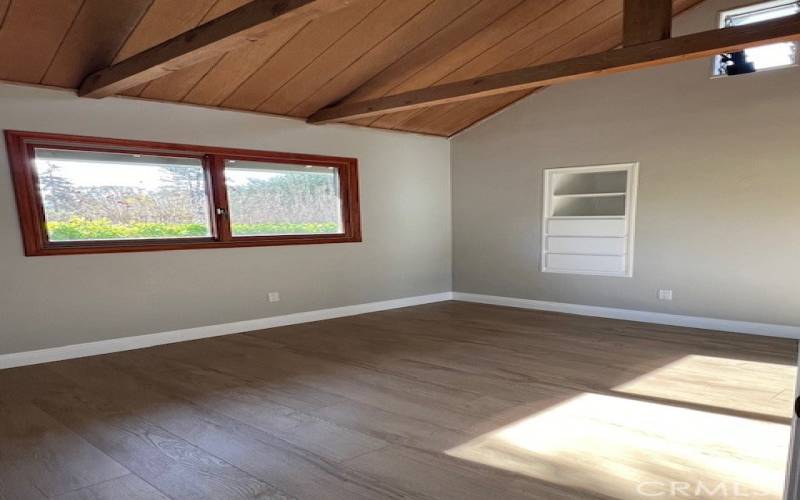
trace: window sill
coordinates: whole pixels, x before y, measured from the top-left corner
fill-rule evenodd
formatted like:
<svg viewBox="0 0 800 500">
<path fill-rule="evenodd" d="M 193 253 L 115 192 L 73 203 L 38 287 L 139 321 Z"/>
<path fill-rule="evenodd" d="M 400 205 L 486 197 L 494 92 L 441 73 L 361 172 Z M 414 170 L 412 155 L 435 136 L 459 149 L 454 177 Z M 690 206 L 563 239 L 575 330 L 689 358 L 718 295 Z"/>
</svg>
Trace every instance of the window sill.
<svg viewBox="0 0 800 500">
<path fill-rule="evenodd" d="M 106 241 L 98 242 L 69 242 L 49 243 L 45 245 L 25 252 L 25 256 L 44 256 L 119 253 L 203 249 L 249 247 L 342 243 L 357 243 L 362 241 L 361 235 L 332 234 L 323 236 L 317 235 L 292 235 L 261 237 L 240 237 L 227 241 L 222 241 L 211 239 L 173 240 L 141 240 L 125 242 L 110 242 Z"/>
</svg>

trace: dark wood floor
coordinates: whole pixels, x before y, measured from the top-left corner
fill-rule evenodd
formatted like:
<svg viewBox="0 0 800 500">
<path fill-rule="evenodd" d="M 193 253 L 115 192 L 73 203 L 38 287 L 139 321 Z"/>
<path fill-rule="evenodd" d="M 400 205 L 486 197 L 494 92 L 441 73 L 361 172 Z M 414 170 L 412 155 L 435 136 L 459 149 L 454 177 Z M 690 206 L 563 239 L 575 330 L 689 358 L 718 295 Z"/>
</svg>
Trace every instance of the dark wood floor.
<svg viewBox="0 0 800 500">
<path fill-rule="evenodd" d="M 301 499 L 529 499 L 644 498 L 636 488 L 645 482 L 697 481 L 738 482 L 779 499 L 788 437 L 797 347 L 794 341 L 667 327 L 454 302 L 449 302 L 89 358 L 0 371 L 0 499 L 296 498 Z"/>
</svg>

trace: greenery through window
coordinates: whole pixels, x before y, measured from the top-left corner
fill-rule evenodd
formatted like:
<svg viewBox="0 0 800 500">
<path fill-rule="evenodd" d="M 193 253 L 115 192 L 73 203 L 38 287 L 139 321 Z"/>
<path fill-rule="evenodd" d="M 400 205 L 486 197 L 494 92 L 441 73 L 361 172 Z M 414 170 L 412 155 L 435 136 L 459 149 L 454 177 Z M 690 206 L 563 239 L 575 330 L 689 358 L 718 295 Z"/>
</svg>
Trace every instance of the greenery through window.
<svg viewBox="0 0 800 500">
<path fill-rule="evenodd" d="M 234 236 L 281 234 L 337 233 L 342 232 L 338 182 L 338 175 L 334 167 L 321 167 L 310 165 L 293 165 L 247 161 L 227 160 L 225 166 L 226 182 L 230 212 L 231 228 Z"/>
<path fill-rule="evenodd" d="M 155 250 L 233 246 L 251 246 L 360 241 L 356 160 L 348 158 L 178 145 L 7 131 L 6 136 L 27 255 Z"/>
<path fill-rule="evenodd" d="M 46 220 L 46 227 L 50 241 L 65 241 L 202 237 L 212 237 L 211 216 L 202 160 L 194 158 L 173 158 L 147 155 L 72 151 L 36 148 L 36 167 Z"/>
</svg>

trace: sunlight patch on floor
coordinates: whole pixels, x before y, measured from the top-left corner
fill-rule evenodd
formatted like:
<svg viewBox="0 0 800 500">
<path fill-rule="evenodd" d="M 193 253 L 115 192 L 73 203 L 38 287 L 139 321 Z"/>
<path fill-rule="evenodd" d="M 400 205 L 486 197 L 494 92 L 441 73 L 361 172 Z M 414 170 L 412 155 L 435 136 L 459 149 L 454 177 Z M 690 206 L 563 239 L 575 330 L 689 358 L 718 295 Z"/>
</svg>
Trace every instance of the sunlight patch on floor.
<svg viewBox="0 0 800 500">
<path fill-rule="evenodd" d="M 797 370 L 796 366 L 696 355 L 689 355 L 615 388 L 616 392 L 664 399 L 779 417 L 792 418 L 794 393 Z"/>
<path fill-rule="evenodd" d="M 647 483 L 652 491 L 669 491 L 669 484 L 676 482 L 701 484 L 711 489 L 724 482 L 731 492 L 736 485 L 740 492 L 762 493 L 758 498 L 779 500 L 782 493 L 790 430 L 788 425 L 712 413 L 618 397 L 587 393 L 547 410 L 486 434 L 447 451 L 448 455 L 511 471 L 566 486 L 575 487 L 624 499 L 646 499 L 638 488 Z M 657 498 L 688 498 L 666 494 Z M 726 498 L 723 494 L 709 498 Z M 699 495 L 690 498 L 705 498 Z"/>
</svg>

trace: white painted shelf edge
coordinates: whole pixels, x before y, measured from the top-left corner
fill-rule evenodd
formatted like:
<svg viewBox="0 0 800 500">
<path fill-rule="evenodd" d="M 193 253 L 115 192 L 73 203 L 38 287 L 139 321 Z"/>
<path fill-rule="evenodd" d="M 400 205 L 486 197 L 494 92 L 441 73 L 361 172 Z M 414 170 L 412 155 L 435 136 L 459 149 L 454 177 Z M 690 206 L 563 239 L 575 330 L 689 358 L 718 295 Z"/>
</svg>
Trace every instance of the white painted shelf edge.
<svg viewBox="0 0 800 500">
<path fill-rule="evenodd" d="M 585 198 L 608 197 L 622 197 L 626 196 L 626 192 L 612 192 L 608 193 L 588 193 L 566 194 L 554 194 L 552 198 Z"/>
<path fill-rule="evenodd" d="M 551 216 L 546 219 L 575 219 L 573 220 L 588 219 L 594 220 L 601 219 L 614 219 L 612 220 L 624 219 L 627 217 L 623 215 L 618 216 Z"/>
<path fill-rule="evenodd" d="M 627 255 L 627 253 L 596 253 L 574 252 L 558 252 L 548 251 L 547 254 L 550 255 L 563 255 L 586 256 L 609 257 L 623 257 Z"/>
</svg>

